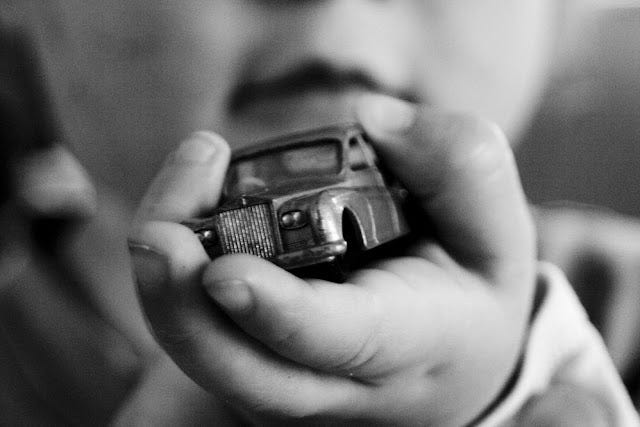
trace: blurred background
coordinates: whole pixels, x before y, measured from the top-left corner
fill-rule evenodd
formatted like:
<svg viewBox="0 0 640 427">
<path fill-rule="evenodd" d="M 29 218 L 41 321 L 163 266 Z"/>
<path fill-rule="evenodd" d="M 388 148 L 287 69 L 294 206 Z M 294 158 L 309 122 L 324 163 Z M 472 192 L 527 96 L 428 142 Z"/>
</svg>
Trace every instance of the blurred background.
<svg viewBox="0 0 640 427">
<path fill-rule="evenodd" d="M 608 207 L 622 213 L 640 216 L 640 0 L 612 1 L 600 0 L 592 3 L 581 2 L 583 7 L 574 7 L 566 20 L 564 35 L 558 48 L 557 62 L 553 66 L 554 75 L 537 116 L 519 148 L 517 155 L 526 191 L 532 202 L 537 203 L 560 200 L 569 200 Z"/>
<path fill-rule="evenodd" d="M 640 216 L 640 117 L 640 0 L 566 0 L 567 12 L 562 24 L 563 30 L 555 62 L 552 66 L 553 76 L 538 113 L 520 145 L 517 156 L 526 191 L 532 203 L 567 200 L 607 207 L 624 214 Z M 17 0 L 1 0 L 0 5 L 0 22 L 3 28 L 11 28 L 14 20 L 21 20 L 15 13 Z M 20 102 L 20 96 L 14 91 L 22 82 L 8 86 L 0 84 L 0 99 L 11 103 Z M 5 194 L 5 168 L 0 167 L 0 198 Z M 17 76 L 5 68 L 0 60 L 0 74 L 5 76 L 4 82 Z M 0 165 L 5 161 L 10 148 L 0 143 Z M 7 118 L 7 110 L 1 115 Z"/>
</svg>

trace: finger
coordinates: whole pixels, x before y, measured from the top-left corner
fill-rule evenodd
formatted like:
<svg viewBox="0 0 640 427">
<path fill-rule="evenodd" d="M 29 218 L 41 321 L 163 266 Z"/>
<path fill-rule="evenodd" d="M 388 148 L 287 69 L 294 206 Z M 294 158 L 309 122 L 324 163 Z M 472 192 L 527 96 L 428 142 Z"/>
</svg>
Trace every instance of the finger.
<svg viewBox="0 0 640 427">
<path fill-rule="evenodd" d="M 241 331 L 219 310 L 208 299 L 201 285 L 203 269 L 208 264 L 206 256 L 198 240 L 193 238 L 190 230 L 178 224 L 167 222 L 150 222 L 142 227 L 138 239 L 144 246 L 132 244 L 131 248 L 141 303 L 158 341 L 184 371 L 206 389 L 242 408 L 298 416 L 340 409 L 348 412 L 358 409 L 351 404 L 357 383 L 315 372 L 281 358 Z"/>
<path fill-rule="evenodd" d="M 0 294 L 0 332 L 8 344 L 20 369 L 23 381 L 29 385 L 43 401 L 69 422 L 80 424 L 98 421 L 106 422 L 136 380 L 142 367 L 139 355 L 134 352 L 133 345 L 114 329 L 100 318 L 80 299 L 66 287 L 58 285 L 54 275 L 31 264 L 28 269 Z M 94 399 L 98 393 L 101 399 Z"/>
<path fill-rule="evenodd" d="M 278 354 L 319 371 L 350 377 L 373 386 L 387 387 L 398 380 L 398 372 L 410 372 L 409 377 L 401 380 L 404 387 L 411 387 L 411 395 L 433 408 L 447 405 L 447 395 L 465 395 L 462 389 L 476 384 L 488 391 L 487 395 L 469 395 L 463 406 L 479 411 L 504 384 L 513 367 L 518 352 L 521 325 L 506 314 L 502 304 L 483 286 L 470 286 L 451 277 L 450 273 L 421 258 L 399 258 L 382 261 L 375 267 L 356 272 L 349 283 L 339 285 L 317 280 L 307 283 L 263 260 L 243 255 L 218 258 L 206 268 L 203 280 L 204 287 L 218 306 L 222 307 L 230 318 L 246 332 Z M 370 405 L 369 410 L 379 411 L 383 404 L 390 414 L 393 406 L 388 402 Z M 495 339 L 503 336 L 515 336 L 513 340 Z M 483 348 L 480 355 L 468 348 Z M 444 367 L 457 366 L 454 373 Z"/>
<path fill-rule="evenodd" d="M 369 288 L 345 284 L 337 286 L 333 283 L 317 280 L 309 283 L 264 260 L 243 255 L 218 258 L 206 268 L 203 279 L 203 284 L 207 292 L 220 307 L 244 330 L 276 352 L 285 357 L 314 368 L 342 374 L 359 373 L 359 367 L 367 364 L 376 351 L 382 320 L 387 317 L 380 293 L 372 292 L 373 282 L 368 284 Z M 396 283 L 398 278 L 389 274 L 384 276 L 386 288 L 395 286 L 400 293 L 402 286 Z"/>
<path fill-rule="evenodd" d="M 363 97 L 358 106 L 358 116 L 388 166 L 419 202 L 441 243 L 464 265 L 495 276 L 507 272 L 511 278 L 516 271 L 520 276 L 532 278 L 532 262 L 535 252 L 533 227 L 510 148 L 504 136 L 496 126 L 478 119 L 463 115 L 446 113 L 424 108 L 419 108 L 392 98 L 381 96 Z"/>
<path fill-rule="evenodd" d="M 280 355 L 313 368 L 342 375 L 354 375 L 365 380 L 384 376 L 391 369 L 419 363 L 426 371 L 450 357 L 453 342 L 451 337 L 456 335 L 462 327 L 443 326 L 451 319 L 463 319 L 466 313 L 483 311 L 482 321 L 477 323 L 480 334 L 486 324 L 492 325 L 504 315 L 483 289 L 459 286 L 445 271 L 420 258 L 405 258 L 381 262 L 379 267 L 359 271 L 351 277 L 351 282 L 338 285 L 320 280 L 305 281 L 261 259 L 243 255 L 218 258 L 206 268 L 202 282 L 208 294 L 242 329 Z M 493 332 L 507 332 L 508 328 L 492 328 Z M 499 351 L 514 350 L 500 347 Z M 441 345 L 449 340 L 449 346 Z"/>
<path fill-rule="evenodd" d="M 183 142 L 167 159 L 145 195 L 135 217 L 127 239 L 135 245 L 146 245 L 141 239 L 141 229 L 149 222 L 155 220 L 180 221 L 197 216 L 211 209 L 217 204 L 222 188 L 230 153 L 228 145 L 220 136 L 206 132 L 196 132 Z M 193 260 L 203 265 L 208 259 L 203 248 Z M 114 279 L 112 275 L 101 279 L 108 281 Z M 80 258 L 88 258 L 90 254 L 82 253 Z M 190 233 L 192 240 L 197 241 L 195 234 Z M 120 253 L 113 249 L 110 253 Z M 121 305 L 129 305 L 128 301 Z"/>
<path fill-rule="evenodd" d="M 141 304 L 158 341 L 185 371 L 204 386 L 241 406 L 262 407 L 266 410 L 307 413 L 333 406 L 342 406 L 348 401 L 337 379 L 327 379 L 276 356 L 232 325 L 225 316 L 214 307 L 206 297 L 201 286 L 201 274 L 209 260 L 201 244 L 190 230 L 178 224 L 166 221 L 184 220 L 214 207 L 218 199 L 229 155 L 227 145 L 217 137 L 205 134 L 196 134 L 169 158 L 145 197 L 138 213 L 134 230 L 129 240 Z M 307 399 L 310 395 L 331 397 L 330 402 L 319 399 Z"/>
<path fill-rule="evenodd" d="M 202 214 L 215 207 L 218 201 L 223 184 L 230 153 L 229 147 L 222 138 L 214 134 L 206 132 L 197 132 L 181 144 L 177 150 L 169 156 L 161 170 L 154 180 L 142 201 L 136 216 L 135 224 L 139 224 L 151 220 L 181 221 Z"/>
</svg>

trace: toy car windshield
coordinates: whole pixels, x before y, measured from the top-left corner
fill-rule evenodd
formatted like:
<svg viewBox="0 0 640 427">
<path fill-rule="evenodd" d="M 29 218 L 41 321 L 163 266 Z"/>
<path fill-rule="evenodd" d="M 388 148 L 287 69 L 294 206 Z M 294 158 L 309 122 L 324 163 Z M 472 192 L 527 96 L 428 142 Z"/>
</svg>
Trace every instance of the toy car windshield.
<svg viewBox="0 0 640 427">
<path fill-rule="evenodd" d="M 341 168 L 341 144 L 339 139 L 322 139 L 305 145 L 284 147 L 271 151 L 269 150 L 235 160 L 230 164 L 225 187 L 225 197 L 233 197 L 248 194 L 265 189 L 274 188 L 283 184 L 297 181 L 337 175 Z"/>
</svg>

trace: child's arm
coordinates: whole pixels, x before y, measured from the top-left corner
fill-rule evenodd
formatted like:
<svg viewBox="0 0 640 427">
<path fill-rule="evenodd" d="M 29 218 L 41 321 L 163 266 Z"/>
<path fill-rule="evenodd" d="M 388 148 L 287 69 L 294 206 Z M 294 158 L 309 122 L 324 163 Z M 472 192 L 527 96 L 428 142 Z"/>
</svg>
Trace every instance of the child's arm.
<svg viewBox="0 0 640 427">
<path fill-rule="evenodd" d="M 246 255 L 226 256 L 210 262 L 196 237 L 178 222 L 215 207 L 228 159 L 228 146 L 216 136 L 199 134 L 183 145 L 165 166 L 143 202 L 130 241 L 142 304 L 159 342 L 184 371 L 206 389 L 219 396 L 250 420 L 283 418 L 448 425 L 460 425 L 474 420 L 497 399 L 514 372 L 523 347 L 531 310 L 536 271 L 534 231 L 509 146 L 497 128 L 473 118 L 412 107 L 388 98 L 369 98 L 360 105 L 359 117 L 384 160 L 419 201 L 424 219 L 437 233 L 436 239 L 425 238 L 405 254 L 356 272 L 346 284 L 338 285 L 318 280 L 304 281 L 263 260 Z"/>
<path fill-rule="evenodd" d="M 504 425 L 505 420 L 512 419 L 514 426 L 562 425 L 599 426 L 635 426 L 640 424 L 637 414 L 601 338 L 589 321 L 573 290 L 560 270 L 551 264 L 539 263 L 537 293 L 523 354 L 522 363 L 517 376 L 509 391 L 483 420 L 482 426 Z"/>
</svg>

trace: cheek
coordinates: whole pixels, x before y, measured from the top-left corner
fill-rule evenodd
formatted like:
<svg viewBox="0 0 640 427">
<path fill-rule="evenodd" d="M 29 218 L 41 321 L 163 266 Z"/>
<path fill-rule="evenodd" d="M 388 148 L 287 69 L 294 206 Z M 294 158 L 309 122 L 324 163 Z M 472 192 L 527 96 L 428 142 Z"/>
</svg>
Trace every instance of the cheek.
<svg viewBox="0 0 640 427">
<path fill-rule="evenodd" d="M 235 73 L 235 68 L 241 55 L 246 27 L 238 24 L 239 1 L 225 1 L 209 2 L 192 0 L 186 3 L 160 0 L 105 0 L 101 1 L 67 0 L 56 8 L 58 27 L 57 37 L 41 32 L 41 45 L 58 113 L 63 125 L 65 137 L 95 178 L 116 189 L 125 189 L 127 197 L 136 198 L 141 194 L 167 153 L 182 139 L 196 129 L 216 129 Z"/>
<path fill-rule="evenodd" d="M 457 1 L 444 8 L 439 20 L 430 27 L 427 39 L 427 55 L 421 67 L 422 86 L 430 101 L 442 107 L 473 112 L 496 122 L 515 140 L 536 104 L 547 76 L 554 29 L 550 4 L 545 0 L 514 2 L 510 0 L 487 0 L 475 2 Z"/>
</svg>

